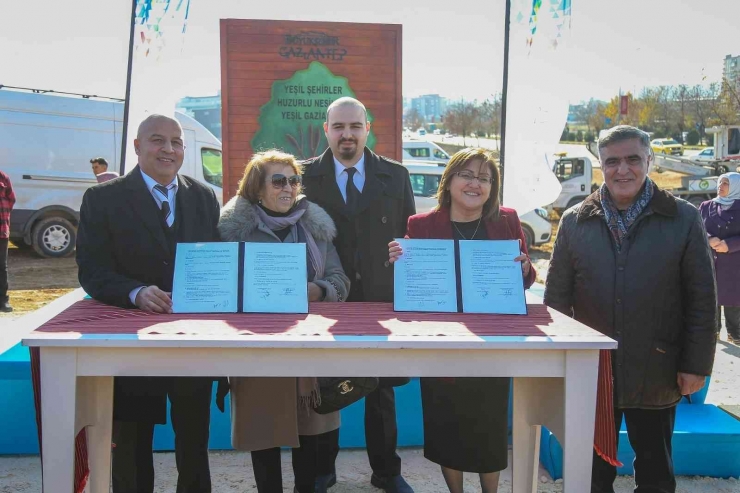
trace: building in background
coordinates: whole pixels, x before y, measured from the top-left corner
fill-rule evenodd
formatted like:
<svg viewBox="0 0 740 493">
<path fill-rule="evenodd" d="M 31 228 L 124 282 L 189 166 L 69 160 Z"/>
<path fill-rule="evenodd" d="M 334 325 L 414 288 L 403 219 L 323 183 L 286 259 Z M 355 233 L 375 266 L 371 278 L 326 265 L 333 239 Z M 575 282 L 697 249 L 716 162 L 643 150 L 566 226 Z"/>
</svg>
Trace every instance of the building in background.
<svg viewBox="0 0 740 493">
<path fill-rule="evenodd" d="M 567 124 L 580 123 L 585 123 L 584 115 L 587 110 L 587 106 L 584 102 L 580 104 L 573 104 L 569 105 L 569 109 L 567 119 Z"/>
<path fill-rule="evenodd" d="M 740 92 L 740 56 L 727 55 L 724 60 L 723 77 L 736 91 Z"/>
<path fill-rule="evenodd" d="M 437 94 L 430 94 L 428 95 L 424 95 L 411 99 L 410 108 L 416 110 L 421 117 L 427 122 L 440 122 L 447 108 L 447 99 Z"/>
<path fill-rule="evenodd" d="M 184 97 L 177 103 L 176 108 L 181 111 L 192 117 L 204 126 L 220 140 L 222 140 L 221 105 L 221 96 L 220 90 L 216 96 L 195 97 Z"/>
</svg>

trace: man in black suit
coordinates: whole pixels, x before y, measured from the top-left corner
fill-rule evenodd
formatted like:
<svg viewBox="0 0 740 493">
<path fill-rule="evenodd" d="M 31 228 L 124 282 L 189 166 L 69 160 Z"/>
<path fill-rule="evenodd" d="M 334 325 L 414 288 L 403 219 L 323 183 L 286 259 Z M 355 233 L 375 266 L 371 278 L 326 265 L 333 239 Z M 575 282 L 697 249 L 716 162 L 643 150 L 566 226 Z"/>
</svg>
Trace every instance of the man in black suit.
<svg viewBox="0 0 740 493">
<path fill-rule="evenodd" d="M 324 127 L 329 147 L 322 155 L 305 162 L 303 181 L 306 197 L 326 210 L 335 222 L 338 232 L 335 243 L 344 270 L 352 282 L 347 301 L 382 301 L 389 302 L 393 300 L 393 269 L 388 260 L 388 242 L 405 235 L 408 217 L 416 212 L 408 170 L 399 163 L 375 154 L 365 146 L 371 128 L 364 105 L 356 99 L 345 97 L 337 100 L 329 106 Z M 408 378 L 381 378 L 379 388 L 365 397 L 365 431 L 368 455 L 373 472 L 370 483 L 390 493 L 414 493 L 401 475 L 401 458 L 396 454 L 397 437 L 394 386 L 408 383 Z M 326 449 L 321 453 L 316 493 L 322 493 L 335 482 L 334 461 L 338 452 L 338 434 L 333 434 L 334 444 L 323 443 L 322 447 L 332 449 L 329 464 L 321 465 L 321 457 L 327 455 Z"/>
<path fill-rule="evenodd" d="M 181 242 L 201 242 L 218 241 L 219 204 L 212 189 L 178 172 L 183 163 L 185 147 L 182 128 L 176 120 L 160 115 L 151 115 L 140 124 L 134 144 L 139 165 L 125 176 L 88 189 L 83 198 L 77 244 L 77 257 L 80 284 L 91 297 L 104 303 L 156 313 L 172 313 L 171 295 L 176 243 Z M 116 377 L 114 381 L 114 444 L 112 470 L 114 493 L 152 493 L 154 485 L 152 446 L 154 425 L 166 423 L 166 399 L 170 399 L 178 473 L 177 493 L 210 493 L 211 485 L 208 458 L 208 446 L 212 377 Z"/>
</svg>

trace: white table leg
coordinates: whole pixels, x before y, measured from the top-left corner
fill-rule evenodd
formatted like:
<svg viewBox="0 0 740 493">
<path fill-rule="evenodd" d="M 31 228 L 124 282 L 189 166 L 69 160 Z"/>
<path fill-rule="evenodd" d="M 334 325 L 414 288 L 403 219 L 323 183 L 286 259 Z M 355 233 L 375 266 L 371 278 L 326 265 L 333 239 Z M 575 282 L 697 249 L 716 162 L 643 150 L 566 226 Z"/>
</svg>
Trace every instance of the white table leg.
<svg viewBox="0 0 740 493">
<path fill-rule="evenodd" d="M 543 404 L 538 397 L 539 379 L 531 378 L 513 378 L 514 387 L 513 396 L 513 436 L 512 493 L 536 493 L 539 461 L 540 429 L 539 422 L 532 420 L 530 411 Z"/>
<path fill-rule="evenodd" d="M 49 348 L 41 347 L 40 353 L 41 414 L 43 435 L 42 440 L 44 493 L 73 493 L 74 472 L 75 408 L 76 388 L 76 348 Z"/>
<path fill-rule="evenodd" d="M 564 493 L 580 493 L 590 491 L 591 481 L 598 373 L 598 366 L 599 350 L 594 350 L 566 351 L 565 404 L 565 414 L 564 419 L 565 425 L 563 445 L 564 453 L 563 473 L 564 477 Z"/>
<path fill-rule="evenodd" d="M 108 493 L 110 489 L 112 422 L 113 400 L 113 377 L 84 377 L 78 379 L 78 427 L 78 431 L 83 426 L 87 425 L 87 435 L 90 476 L 88 489 L 90 493 Z M 81 424 L 79 419 L 85 419 Z"/>
</svg>

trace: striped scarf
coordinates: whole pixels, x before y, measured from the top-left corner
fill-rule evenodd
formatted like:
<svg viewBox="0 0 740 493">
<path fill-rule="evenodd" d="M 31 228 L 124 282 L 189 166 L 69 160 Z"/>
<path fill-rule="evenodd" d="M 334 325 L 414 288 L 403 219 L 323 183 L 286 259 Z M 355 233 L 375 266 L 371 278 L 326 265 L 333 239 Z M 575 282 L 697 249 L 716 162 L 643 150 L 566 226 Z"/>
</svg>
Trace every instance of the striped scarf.
<svg viewBox="0 0 740 493">
<path fill-rule="evenodd" d="M 621 250 L 622 241 L 627 235 L 629 230 L 636 220 L 643 212 L 652 198 L 654 190 L 654 184 L 650 178 L 646 177 L 645 185 L 637 200 L 624 212 L 620 212 L 614 204 L 609 191 L 604 182 L 600 188 L 600 201 L 605 214 L 605 219 L 608 227 L 615 242 L 617 252 Z"/>
</svg>

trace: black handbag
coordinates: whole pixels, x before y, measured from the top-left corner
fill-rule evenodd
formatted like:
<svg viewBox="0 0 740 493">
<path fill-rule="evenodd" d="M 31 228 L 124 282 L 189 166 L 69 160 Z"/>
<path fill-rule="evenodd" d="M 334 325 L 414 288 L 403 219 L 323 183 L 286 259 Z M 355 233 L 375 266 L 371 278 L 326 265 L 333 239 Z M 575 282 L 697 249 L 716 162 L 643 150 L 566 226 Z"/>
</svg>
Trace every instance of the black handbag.
<svg viewBox="0 0 740 493">
<path fill-rule="evenodd" d="M 319 414 L 326 414 L 340 410 L 361 399 L 378 387 L 378 377 L 319 377 L 318 382 L 320 389 L 321 401 L 319 405 L 313 409 Z"/>
</svg>

